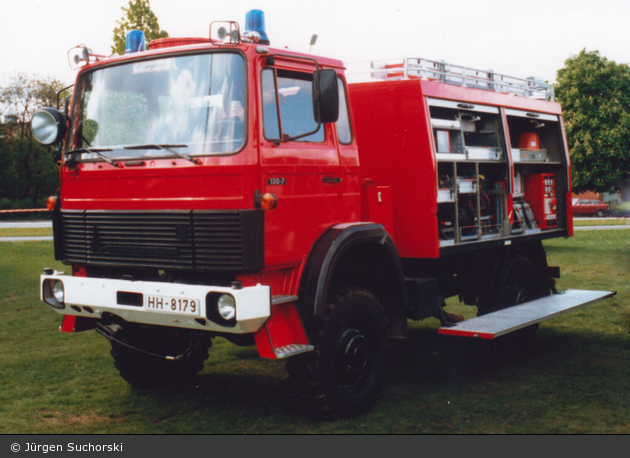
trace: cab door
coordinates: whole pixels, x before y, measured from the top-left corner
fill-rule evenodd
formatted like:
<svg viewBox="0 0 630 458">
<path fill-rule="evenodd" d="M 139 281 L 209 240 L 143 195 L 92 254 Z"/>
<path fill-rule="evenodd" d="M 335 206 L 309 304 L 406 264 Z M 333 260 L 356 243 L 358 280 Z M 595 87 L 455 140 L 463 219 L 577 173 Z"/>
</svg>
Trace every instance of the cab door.
<svg viewBox="0 0 630 458">
<path fill-rule="evenodd" d="M 298 264 L 304 260 L 317 238 L 329 227 L 339 223 L 340 213 L 340 192 L 342 181 L 339 156 L 330 125 L 321 125 L 318 130 L 313 114 L 312 93 L 312 72 L 279 67 L 265 67 L 261 69 L 260 104 L 261 133 L 260 152 L 261 174 L 261 192 L 274 194 L 279 202 L 274 210 L 266 212 L 265 229 L 266 267 L 288 264 Z"/>
</svg>

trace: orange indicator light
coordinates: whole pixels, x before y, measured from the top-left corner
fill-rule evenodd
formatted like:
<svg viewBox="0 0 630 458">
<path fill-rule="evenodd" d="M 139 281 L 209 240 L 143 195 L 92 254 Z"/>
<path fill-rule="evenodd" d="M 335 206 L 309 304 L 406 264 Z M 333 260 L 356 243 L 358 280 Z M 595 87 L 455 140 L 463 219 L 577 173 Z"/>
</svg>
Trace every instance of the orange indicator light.
<svg viewBox="0 0 630 458">
<path fill-rule="evenodd" d="M 53 211 L 54 210 L 56 206 L 57 199 L 55 196 L 51 196 L 47 199 L 46 204 L 47 208 L 49 211 Z"/>
<path fill-rule="evenodd" d="M 262 195 L 261 202 L 261 208 L 265 210 L 272 210 L 276 207 L 277 203 L 277 199 L 275 195 L 270 193 L 266 193 Z"/>
</svg>

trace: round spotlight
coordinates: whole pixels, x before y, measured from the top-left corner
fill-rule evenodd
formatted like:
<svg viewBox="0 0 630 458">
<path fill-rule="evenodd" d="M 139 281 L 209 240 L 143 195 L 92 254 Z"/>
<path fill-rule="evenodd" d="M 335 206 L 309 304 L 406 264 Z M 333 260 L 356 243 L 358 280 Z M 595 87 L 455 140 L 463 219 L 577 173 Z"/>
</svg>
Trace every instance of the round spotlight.
<svg viewBox="0 0 630 458">
<path fill-rule="evenodd" d="M 61 304 L 65 303 L 64 302 L 65 297 L 64 292 L 64 286 L 62 282 L 58 280 L 53 283 L 53 294 L 56 300 Z"/>
<path fill-rule="evenodd" d="M 224 320 L 229 321 L 235 317 L 235 302 L 234 297 L 228 294 L 224 294 L 219 297 L 217 304 L 217 308 L 220 315 Z"/>
<path fill-rule="evenodd" d="M 45 145 L 49 145 L 60 142 L 65 136 L 67 129 L 66 121 L 63 115 L 56 109 L 48 107 L 37 110 L 33 115 L 31 121 L 31 130 L 36 140 Z"/>
</svg>

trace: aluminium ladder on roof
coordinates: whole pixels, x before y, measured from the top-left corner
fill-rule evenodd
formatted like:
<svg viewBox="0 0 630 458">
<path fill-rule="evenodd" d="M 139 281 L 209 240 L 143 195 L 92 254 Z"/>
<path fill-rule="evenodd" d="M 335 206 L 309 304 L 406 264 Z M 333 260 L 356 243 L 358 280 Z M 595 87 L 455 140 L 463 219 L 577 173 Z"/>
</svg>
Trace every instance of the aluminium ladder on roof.
<svg viewBox="0 0 630 458">
<path fill-rule="evenodd" d="M 544 82 L 540 77 L 519 78 L 497 73 L 491 70 L 482 70 L 453 64 L 442 61 L 436 61 L 423 58 L 406 57 L 401 59 L 383 60 L 370 62 L 371 70 L 364 72 L 349 72 L 369 74 L 372 78 L 388 80 L 418 78 L 461 86 L 532 98 L 554 101 L 554 89 L 552 84 Z"/>
</svg>

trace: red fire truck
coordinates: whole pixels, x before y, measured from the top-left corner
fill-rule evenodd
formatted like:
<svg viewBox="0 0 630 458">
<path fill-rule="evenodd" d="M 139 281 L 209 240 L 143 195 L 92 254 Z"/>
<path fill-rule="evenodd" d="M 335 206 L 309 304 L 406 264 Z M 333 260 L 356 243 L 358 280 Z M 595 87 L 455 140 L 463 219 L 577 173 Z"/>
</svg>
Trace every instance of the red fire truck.
<svg viewBox="0 0 630 458">
<path fill-rule="evenodd" d="M 111 354 L 122 377 L 137 388 L 189 383 L 202 368 L 214 337 L 221 336 L 238 345 L 255 345 L 263 358 L 287 359 L 286 367 L 297 398 L 316 414 L 346 418 L 369 409 L 381 390 L 388 364 L 391 338 L 405 338 L 407 320 L 440 319 L 440 334 L 493 339 L 514 331 L 531 334 L 540 321 L 615 294 L 611 292 L 557 291 L 553 281 L 560 269 L 548 266 L 542 240 L 572 235 L 570 168 L 560 106 L 553 101 L 552 86 L 534 79 L 519 79 L 419 58 L 373 63 L 370 72 L 377 80 L 347 85 L 341 61 L 270 47 L 261 11 L 249 12 L 244 33 L 236 22 L 211 23 L 209 38 L 165 38 L 145 44 L 141 32 L 130 32 L 125 56 L 103 57 L 80 45 L 69 53 L 71 66 L 80 67 L 71 102 L 64 111 L 44 107 L 33 115 L 32 132 L 41 143 L 54 145 L 61 176 L 61 193 L 50 201 L 53 218 L 55 258 L 70 266 L 71 276 L 47 268 L 41 278 L 41 299 L 63 316 L 62 332 L 95 329 L 111 342 Z M 464 322 L 443 310 L 447 297 L 478 307 L 478 317 Z"/>
</svg>

